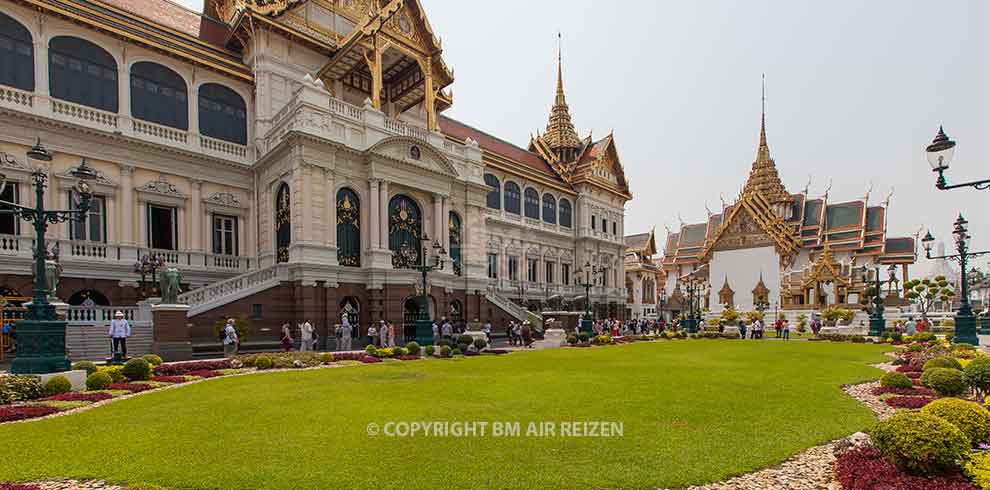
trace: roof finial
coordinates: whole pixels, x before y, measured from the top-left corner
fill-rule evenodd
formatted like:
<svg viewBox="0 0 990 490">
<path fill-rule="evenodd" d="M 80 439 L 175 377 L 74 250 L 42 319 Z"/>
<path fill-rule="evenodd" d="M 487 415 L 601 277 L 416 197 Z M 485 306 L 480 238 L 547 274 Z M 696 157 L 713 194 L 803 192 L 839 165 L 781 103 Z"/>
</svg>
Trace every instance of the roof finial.
<svg viewBox="0 0 990 490">
<path fill-rule="evenodd" d="M 560 31 L 558 31 L 558 62 L 557 85 L 557 97 L 562 99 L 563 95 L 562 72 L 562 35 Z"/>
<path fill-rule="evenodd" d="M 765 72 L 761 76 L 762 80 L 761 101 L 761 127 L 759 148 L 758 152 L 758 156 L 762 156 L 765 153 L 768 159 L 769 153 L 766 137 L 765 122 L 765 113 L 766 101 L 765 90 L 766 86 L 765 79 Z"/>
<path fill-rule="evenodd" d="M 554 152 L 560 161 L 570 161 L 573 157 L 575 152 L 570 150 L 580 149 L 581 143 L 574 128 L 564 94 L 562 78 L 562 34 L 558 31 L 558 63 L 556 92 L 554 101 L 544 136 L 544 142 L 549 149 Z"/>
</svg>

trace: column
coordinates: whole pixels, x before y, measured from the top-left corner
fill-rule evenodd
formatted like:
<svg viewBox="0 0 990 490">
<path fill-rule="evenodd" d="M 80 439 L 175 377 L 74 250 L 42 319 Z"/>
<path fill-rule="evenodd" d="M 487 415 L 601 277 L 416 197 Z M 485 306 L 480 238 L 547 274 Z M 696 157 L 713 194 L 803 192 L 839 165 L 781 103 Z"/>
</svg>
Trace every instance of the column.
<svg viewBox="0 0 990 490">
<path fill-rule="evenodd" d="M 302 221 L 300 237 L 303 243 L 314 241 L 313 223 L 312 214 L 313 206 L 307 203 L 312 203 L 313 199 L 312 171 L 313 166 L 304 162 L 300 165 L 302 196 L 301 205 L 302 211 L 301 215 Z"/>
<path fill-rule="evenodd" d="M 337 243 L 336 232 L 336 228 L 337 219 L 336 212 L 335 177 L 333 171 L 329 169 L 324 169 L 325 181 L 325 208 L 326 226 L 324 239 L 327 246 L 336 247 Z"/>
<path fill-rule="evenodd" d="M 189 250 L 189 232 L 183 232 L 189 228 L 186 222 L 190 221 L 185 207 L 178 207 L 176 211 L 176 218 L 179 225 L 177 228 L 179 235 L 176 241 L 176 250 L 183 251 Z"/>
<path fill-rule="evenodd" d="M 379 209 L 380 199 L 379 188 L 380 190 L 380 180 L 372 180 L 370 183 L 370 208 L 369 231 L 370 235 L 369 248 L 374 249 L 379 248 L 380 238 L 380 230 L 379 226 L 380 213 Z"/>
<path fill-rule="evenodd" d="M 134 206 L 134 197 L 133 199 L 134 187 L 132 181 L 132 174 L 135 167 L 128 165 L 121 165 L 120 170 L 121 185 L 120 202 L 120 221 L 117 225 L 121 243 L 125 245 L 136 245 L 134 234 L 134 218 L 133 214 Z M 144 225 L 144 220 L 142 217 L 142 230 Z M 140 209 L 144 210 L 143 205 Z"/>
<path fill-rule="evenodd" d="M 49 181 L 51 184 L 49 188 L 50 193 L 57 193 L 57 196 L 51 196 L 50 203 L 51 207 L 48 209 L 68 209 L 72 208 L 69 197 L 69 191 L 59 188 L 53 176 L 55 172 L 50 172 L 50 176 Z M 68 220 L 63 227 L 52 227 L 57 239 L 68 239 L 71 235 L 70 227 L 73 226 L 74 221 Z"/>
<path fill-rule="evenodd" d="M 441 219 L 443 207 L 443 197 L 439 194 L 434 194 L 433 226 L 433 239 L 438 241 L 442 244 Z"/>
<path fill-rule="evenodd" d="M 138 247 L 149 246 L 151 245 L 147 243 L 147 235 L 148 231 L 147 228 L 148 224 L 147 215 L 147 202 L 141 201 L 139 205 L 139 211 L 140 217 L 138 221 L 139 223 L 139 232 L 140 234 L 135 243 Z"/>
<path fill-rule="evenodd" d="M 388 181 L 382 180 L 380 185 L 379 220 L 379 230 L 380 248 L 384 250 L 389 250 L 389 221 L 388 214 L 389 200 Z"/>
<path fill-rule="evenodd" d="M 451 205 L 451 197 L 444 197 L 442 205 L 442 210 L 439 221 L 440 223 L 440 235 L 439 239 L 445 250 L 450 251 L 450 243 L 449 220 Z M 463 260 L 463 250 L 462 252 L 462 262 Z M 462 222 L 462 228 L 463 226 L 463 220 Z"/>
<path fill-rule="evenodd" d="M 201 209 L 202 205 L 202 185 L 203 181 L 198 179 L 191 180 L 191 195 L 190 212 L 188 217 L 189 223 L 187 227 L 190 231 L 190 238 L 189 240 L 190 248 L 194 250 L 204 250 L 203 229 L 203 218 Z"/>
</svg>

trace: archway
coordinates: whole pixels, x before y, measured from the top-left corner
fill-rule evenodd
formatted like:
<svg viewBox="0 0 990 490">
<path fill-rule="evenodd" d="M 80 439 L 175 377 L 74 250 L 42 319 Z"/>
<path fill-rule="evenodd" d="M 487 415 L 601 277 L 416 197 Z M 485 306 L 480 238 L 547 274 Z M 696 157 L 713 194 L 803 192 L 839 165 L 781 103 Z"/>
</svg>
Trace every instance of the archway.
<svg viewBox="0 0 990 490">
<path fill-rule="evenodd" d="M 404 339 L 411 339 L 415 338 L 415 323 L 420 311 L 420 298 L 416 297 L 408 297 L 403 304 L 403 335 Z"/>
<path fill-rule="evenodd" d="M 92 289 L 84 289 L 74 293 L 68 298 L 67 303 L 73 306 L 110 306 L 111 304 L 107 297 L 100 292 Z"/>
<path fill-rule="evenodd" d="M 283 182 L 279 187 L 276 194 L 275 205 L 275 218 L 274 222 L 275 226 L 276 244 L 276 263 L 288 262 L 289 258 L 289 248 L 291 241 L 291 229 L 290 190 L 288 185 Z"/>
<path fill-rule="evenodd" d="M 422 235 L 422 216 L 419 206 L 409 197 L 402 195 L 397 195 L 390 200 L 388 211 L 389 221 L 389 249 L 393 252 L 392 259 L 393 267 L 399 269 L 415 267 L 421 263 L 422 247 L 420 242 Z"/>
</svg>

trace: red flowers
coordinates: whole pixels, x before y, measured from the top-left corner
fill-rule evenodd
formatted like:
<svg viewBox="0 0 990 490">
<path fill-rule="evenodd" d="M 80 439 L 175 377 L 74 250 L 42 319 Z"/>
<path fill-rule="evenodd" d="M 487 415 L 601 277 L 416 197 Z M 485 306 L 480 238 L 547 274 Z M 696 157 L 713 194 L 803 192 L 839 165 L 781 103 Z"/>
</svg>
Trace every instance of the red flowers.
<svg viewBox="0 0 990 490">
<path fill-rule="evenodd" d="M 876 489 L 919 490 L 977 490 L 978 488 L 957 474 L 929 477 L 908 475 L 902 472 L 895 466 L 884 458 L 877 449 L 870 447 L 865 447 L 848 451 L 837 460 L 835 467 L 835 472 L 844 490 L 872 490 Z"/>
<path fill-rule="evenodd" d="M 134 393 L 150 390 L 154 388 L 152 385 L 145 384 L 125 383 L 114 383 L 109 386 L 108 389 L 113 390 L 125 390 Z"/>
<path fill-rule="evenodd" d="M 204 378 L 210 378 L 214 377 L 221 376 L 221 374 L 215 371 L 205 369 L 199 370 L 187 372 L 186 375 L 192 376 L 196 376 Z"/>
<path fill-rule="evenodd" d="M 150 378 L 150 381 L 169 383 L 183 383 L 187 381 L 185 377 L 181 376 L 154 376 Z"/>
<path fill-rule="evenodd" d="M 420 360 L 421 358 L 420 356 L 416 355 L 402 355 L 402 356 L 395 357 L 400 360 L 406 361 L 413 360 Z"/>
<path fill-rule="evenodd" d="M 364 355 L 359 360 L 363 363 L 379 363 L 383 361 L 379 358 L 373 357 L 372 356 Z"/>
<path fill-rule="evenodd" d="M 226 369 L 231 368 L 229 360 L 217 360 L 215 361 L 200 361 L 162 364 L 155 367 L 154 371 L 155 375 L 162 376 L 178 376 L 188 374 L 194 371 L 201 371 L 206 370 L 211 371 L 221 369 Z"/>
<path fill-rule="evenodd" d="M 75 392 L 69 392 L 39 399 L 42 401 L 77 401 L 96 402 L 106 400 L 112 398 L 112 395 L 108 393 L 97 393 Z"/>
<path fill-rule="evenodd" d="M 6 422 L 41 417 L 55 413 L 59 410 L 55 408 L 46 406 L 0 406 L 0 422 Z"/>
<path fill-rule="evenodd" d="M 888 398 L 884 401 L 890 406 L 896 408 L 919 409 L 936 399 L 931 397 L 895 396 L 895 397 Z"/>
<path fill-rule="evenodd" d="M 897 366 L 896 371 L 899 372 L 920 372 L 922 371 L 921 367 L 908 364 Z"/>
<path fill-rule="evenodd" d="M 926 388 L 893 388 L 877 387 L 872 390 L 872 395 L 893 394 L 905 396 L 923 396 L 934 397 L 935 393 L 931 390 Z"/>
<path fill-rule="evenodd" d="M 0 483 L 0 490 L 41 490 L 40 486 L 33 484 L 28 484 L 6 483 Z"/>
</svg>

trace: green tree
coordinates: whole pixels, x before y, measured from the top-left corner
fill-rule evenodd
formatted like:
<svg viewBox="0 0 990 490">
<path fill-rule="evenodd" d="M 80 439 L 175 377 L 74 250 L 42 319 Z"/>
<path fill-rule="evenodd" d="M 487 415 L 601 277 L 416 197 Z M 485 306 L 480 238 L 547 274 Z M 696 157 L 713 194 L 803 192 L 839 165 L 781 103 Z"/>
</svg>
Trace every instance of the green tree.
<svg viewBox="0 0 990 490">
<path fill-rule="evenodd" d="M 904 284 L 905 296 L 908 300 L 915 304 L 923 319 L 927 324 L 928 320 L 927 315 L 936 302 L 949 302 L 954 298 L 955 293 L 944 276 L 940 275 L 932 279 L 927 278 L 923 279 L 913 279 L 908 281 Z"/>
</svg>

